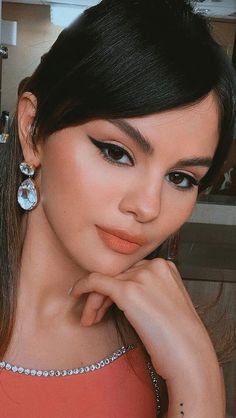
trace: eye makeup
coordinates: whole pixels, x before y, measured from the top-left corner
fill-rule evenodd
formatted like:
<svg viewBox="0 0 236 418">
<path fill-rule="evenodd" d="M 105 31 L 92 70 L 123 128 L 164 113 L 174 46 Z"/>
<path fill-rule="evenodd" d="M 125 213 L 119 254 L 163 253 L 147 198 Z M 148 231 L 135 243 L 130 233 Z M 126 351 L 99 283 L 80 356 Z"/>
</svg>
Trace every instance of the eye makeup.
<svg viewBox="0 0 236 418">
<path fill-rule="evenodd" d="M 104 159 L 110 163 L 115 165 L 122 166 L 132 166 L 134 165 L 134 161 L 130 154 L 124 148 L 113 143 L 106 142 L 98 140 L 89 136 L 90 141 L 96 146 Z"/>
<path fill-rule="evenodd" d="M 90 141 L 92 142 L 99 151 L 104 160 L 111 164 L 118 166 L 134 166 L 135 164 L 134 159 L 127 150 L 120 146 L 113 143 L 98 140 L 90 136 L 89 137 Z M 170 173 L 165 176 L 168 182 L 172 184 L 175 188 L 181 191 L 187 191 L 199 186 L 199 181 L 195 177 L 191 175 L 181 171 L 176 170 Z"/>
<path fill-rule="evenodd" d="M 175 187 L 184 191 L 192 189 L 194 187 L 198 187 L 200 182 L 193 176 L 190 175 L 184 172 L 178 171 L 177 170 L 170 173 L 166 176 L 168 181 L 172 183 Z"/>
</svg>

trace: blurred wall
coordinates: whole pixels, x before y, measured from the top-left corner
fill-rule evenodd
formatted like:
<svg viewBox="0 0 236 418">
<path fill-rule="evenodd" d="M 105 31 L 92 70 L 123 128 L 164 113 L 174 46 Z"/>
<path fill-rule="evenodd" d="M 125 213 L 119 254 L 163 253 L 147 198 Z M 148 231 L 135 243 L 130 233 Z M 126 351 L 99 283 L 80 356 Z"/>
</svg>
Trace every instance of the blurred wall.
<svg viewBox="0 0 236 418">
<path fill-rule="evenodd" d="M 17 96 L 18 83 L 24 78 L 31 75 L 40 61 L 40 57 L 48 50 L 61 32 L 62 28 L 51 24 L 50 19 L 50 7 L 45 5 L 35 5 L 11 3 L 2 3 L 2 19 L 17 21 L 18 25 L 17 34 L 17 46 L 8 46 L 9 58 L 2 61 L 2 88 L 1 109 L 10 111 L 11 115 L 14 112 Z"/>
</svg>

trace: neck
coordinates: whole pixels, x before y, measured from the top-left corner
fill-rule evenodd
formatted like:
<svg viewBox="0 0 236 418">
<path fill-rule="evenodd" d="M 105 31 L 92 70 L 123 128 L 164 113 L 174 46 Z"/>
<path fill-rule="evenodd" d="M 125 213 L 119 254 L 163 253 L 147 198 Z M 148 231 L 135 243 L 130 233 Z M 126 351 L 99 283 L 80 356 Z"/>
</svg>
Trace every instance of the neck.
<svg viewBox="0 0 236 418">
<path fill-rule="evenodd" d="M 19 283 L 18 296 L 18 307 L 24 307 L 25 314 L 30 312 L 34 314 L 36 318 L 58 315 L 63 316 L 77 312 L 83 305 L 83 301 L 75 301 L 68 293 L 72 286 L 83 276 L 88 273 L 79 266 L 68 254 L 62 243 L 58 240 L 53 231 L 49 226 L 46 218 L 42 214 L 42 209 L 39 207 L 27 215 L 26 230 L 23 246 Z"/>
</svg>

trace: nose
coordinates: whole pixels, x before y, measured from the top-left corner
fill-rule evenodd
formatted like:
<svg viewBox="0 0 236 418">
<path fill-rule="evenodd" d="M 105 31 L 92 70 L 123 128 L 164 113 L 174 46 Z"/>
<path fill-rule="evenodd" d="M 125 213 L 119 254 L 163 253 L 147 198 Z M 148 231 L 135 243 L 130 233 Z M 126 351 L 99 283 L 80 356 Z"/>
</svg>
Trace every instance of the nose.
<svg viewBox="0 0 236 418">
<path fill-rule="evenodd" d="M 120 202 L 119 208 L 122 213 L 131 214 L 136 218 L 136 220 L 142 223 L 153 222 L 159 215 L 161 210 L 162 198 L 162 189 L 163 185 L 161 179 L 157 182 L 154 182 L 152 177 L 152 181 L 146 182 L 148 181 L 139 182 L 131 187 L 126 191 L 125 195 Z"/>
</svg>

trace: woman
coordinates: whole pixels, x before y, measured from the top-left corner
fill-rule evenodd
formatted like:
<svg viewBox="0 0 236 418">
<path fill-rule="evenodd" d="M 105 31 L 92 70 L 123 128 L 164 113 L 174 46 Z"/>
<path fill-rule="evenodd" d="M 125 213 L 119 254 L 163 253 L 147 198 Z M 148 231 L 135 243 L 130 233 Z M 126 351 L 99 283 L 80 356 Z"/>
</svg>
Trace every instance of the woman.
<svg viewBox="0 0 236 418">
<path fill-rule="evenodd" d="M 224 418 L 224 391 L 220 368 L 211 341 L 182 283 L 181 277 L 173 263 L 157 257 L 158 248 L 189 218 L 199 191 L 210 184 L 225 158 L 231 143 L 234 107 L 231 67 L 220 48 L 212 39 L 204 19 L 194 13 L 186 1 L 103 0 L 98 6 L 89 9 L 68 28 L 63 31 L 25 86 L 19 99 L 14 130 L 8 143 L 0 148 L 1 190 L 1 371 L 0 380 L 1 418 L 68 417 L 153 417 L 157 415 L 173 418 L 181 417 Z M 165 383 L 168 394 L 168 403 L 160 392 L 161 382 Z"/>
</svg>

